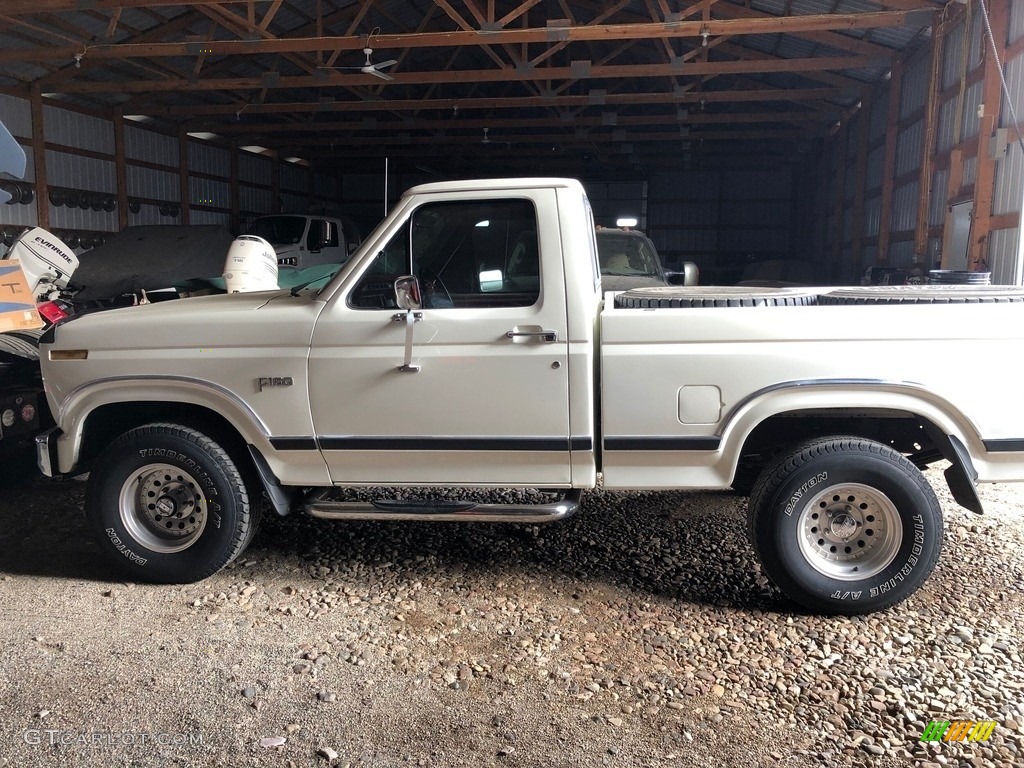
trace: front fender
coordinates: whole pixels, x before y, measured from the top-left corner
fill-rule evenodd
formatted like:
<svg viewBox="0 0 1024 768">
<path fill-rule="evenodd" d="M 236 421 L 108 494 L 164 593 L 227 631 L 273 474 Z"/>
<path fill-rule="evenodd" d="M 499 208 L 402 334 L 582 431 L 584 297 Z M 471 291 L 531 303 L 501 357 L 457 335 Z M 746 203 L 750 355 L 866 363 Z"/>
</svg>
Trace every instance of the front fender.
<svg viewBox="0 0 1024 768">
<path fill-rule="evenodd" d="M 319 451 L 277 451 L 271 443 L 271 432 L 262 418 L 237 394 L 211 382 L 176 376 L 134 376 L 99 379 L 72 390 L 59 404 L 55 420 L 63 432 L 56 440 L 57 471 L 63 475 L 72 472 L 79 463 L 86 424 L 98 408 L 117 404 L 153 402 L 163 404 L 172 403 L 208 409 L 224 418 L 244 441 L 260 453 L 276 476 L 286 484 L 301 485 L 330 485 L 330 480 L 325 463 Z"/>
</svg>

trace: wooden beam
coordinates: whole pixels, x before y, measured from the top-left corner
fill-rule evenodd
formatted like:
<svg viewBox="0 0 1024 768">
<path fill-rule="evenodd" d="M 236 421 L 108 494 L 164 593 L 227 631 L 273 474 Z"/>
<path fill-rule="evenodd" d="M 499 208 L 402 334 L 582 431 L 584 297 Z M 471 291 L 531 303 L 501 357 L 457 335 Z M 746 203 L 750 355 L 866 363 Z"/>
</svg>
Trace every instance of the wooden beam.
<svg viewBox="0 0 1024 768">
<path fill-rule="evenodd" d="M 933 171 L 939 108 L 938 93 L 941 87 L 942 62 L 946 28 L 946 24 L 939 24 L 933 32 L 932 44 L 930 54 L 930 72 L 924 118 L 924 135 L 919 180 L 919 192 L 918 207 L 915 225 L 915 246 L 914 251 L 915 261 L 929 266 L 931 260 L 928 253 L 929 230 L 929 219 L 932 195 L 932 175 Z"/>
<path fill-rule="evenodd" d="M 707 62 L 697 61 L 649 64 L 592 66 L 584 70 L 571 67 L 547 67 L 529 71 L 519 71 L 511 69 L 464 70 L 395 73 L 388 85 L 419 85 L 441 83 L 473 83 L 610 79 L 631 79 L 649 77 L 812 72 L 860 68 L 876 65 L 881 62 L 871 58 L 851 57 L 817 57 L 793 59 L 761 59 Z M 379 79 L 367 74 L 343 74 L 321 70 L 309 76 L 269 76 L 259 77 L 114 81 L 106 82 L 74 82 L 61 87 L 67 93 L 99 93 L 202 92 L 230 90 L 288 89 L 344 87 L 377 84 Z"/>
<path fill-rule="evenodd" d="M 951 211 L 951 206 L 958 201 L 963 183 L 964 168 L 963 157 L 963 151 L 959 148 L 955 148 L 950 152 L 949 167 L 946 195 L 946 210 L 948 215 Z M 947 215 L 944 220 L 943 241 L 941 261 L 941 268 L 948 269 L 952 267 L 953 257 L 951 250 L 953 234 L 953 218 Z"/>
<path fill-rule="evenodd" d="M 987 272 L 991 267 L 988 257 L 995 175 L 995 161 L 991 154 L 989 142 L 998 124 L 1002 98 L 999 67 L 988 40 L 984 34 L 981 41 L 985 49 L 982 106 L 984 112 L 980 120 L 978 137 L 977 168 L 974 189 L 974 200 L 971 239 L 968 255 L 968 269 Z M 995 45 L 1001 61 L 1005 54 L 1005 42 L 1009 19 L 1009 0 L 989 0 L 990 23 L 995 35 Z"/>
<path fill-rule="evenodd" d="M 891 206 L 894 184 L 896 150 L 899 131 L 899 115 L 904 64 L 898 59 L 891 72 L 888 100 L 888 107 L 880 209 L 880 218 L 878 242 L 878 262 L 884 264 L 889 262 L 888 250 L 891 234 L 892 211 Z"/>
<path fill-rule="evenodd" d="M 725 103 L 786 101 L 790 102 L 815 101 L 823 99 L 838 99 L 859 98 L 862 91 L 851 89 L 827 88 L 807 89 L 773 89 L 766 88 L 737 91 L 669 93 L 661 92 L 580 95 L 477 98 L 471 100 L 456 98 L 430 99 L 386 99 L 359 101 L 265 103 L 261 104 L 193 105 L 188 108 L 189 114 L 195 117 L 207 115 L 235 115 L 244 105 L 246 114 L 279 114 L 344 112 L 351 113 L 386 111 L 397 112 L 435 109 L 449 111 L 456 107 L 460 110 L 545 108 L 560 107 L 592 107 L 657 104 L 699 104 L 703 99 L 707 104 Z M 146 111 L 149 116 L 156 117 L 162 116 L 180 118 L 182 109 L 178 106 L 155 106 Z"/>
<path fill-rule="evenodd" d="M 128 201 L 126 156 L 125 141 L 125 126 L 123 116 L 118 114 L 113 117 L 115 148 L 115 167 L 118 222 L 118 232 L 128 227 Z"/>
<path fill-rule="evenodd" d="M 185 128 L 181 126 L 178 133 L 179 161 L 179 187 L 181 218 L 181 224 L 190 224 L 190 193 L 189 170 L 189 145 L 190 139 Z"/>
<path fill-rule="evenodd" d="M 861 268 L 865 266 L 862 252 L 865 235 L 866 169 L 870 145 L 870 129 L 872 114 L 875 104 L 874 99 L 870 102 L 865 98 L 862 102 L 862 107 L 858 129 L 853 202 L 854 206 L 851 227 L 851 256 L 857 268 Z"/>
<path fill-rule="evenodd" d="M 834 224 L 832 258 L 832 263 L 838 266 L 841 262 L 843 239 L 843 228 L 846 199 L 845 194 L 845 183 L 849 136 L 848 123 L 845 119 L 841 124 L 839 133 L 835 141 L 839 149 L 837 164 L 834 177 L 836 193 L 835 205 L 833 214 Z"/>
<path fill-rule="evenodd" d="M 229 150 L 229 157 L 230 161 L 229 170 L 230 219 L 230 226 L 232 233 L 240 232 L 240 211 L 239 188 L 239 154 L 240 150 L 236 144 L 232 144 Z"/>
<path fill-rule="evenodd" d="M 762 15 L 741 18 L 682 21 L 670 23 L 651 22 L 513 29 L 490 31 L 467 29 L 442 32 L 379 34 L 373 37 L 374 50 L 530 43 L 548 43 L 660 38 L 692 38 L 698 41 L 705 30 L 712 36 L 753 35 L 901 27 L 907 24 L 908 12 L 887 11 L 868 13 L 801 15 L 789 17 Z M 96 58 L 147 58 L 196 55 L 197 48 L 209 46 L 211 54 L 224 56 L 275 53 L 301 53 L 342 50 L 360 50 L 366 45 L 364 36 L 324 36 L 276 38 L 260 40 L 230 40 L 201 43 L 196 42 L 100 44 L 89 47 L 89 56 Z M 0 63 L 16 61 L 22 63 L 71 59 L 81 49 L 74 46 L 57 47 L 0 51 Z M 872 44 L 859 55 L 891 56 L 891 49 Z M 847 41 L 857 39 L 832 33 L 827 44 L 843 49 Z M 199 9 L 205 13 L 219 6 L 196 2 Z M 730 6 L 730 12 L 748 13 L 737 6 L 721 4 L 715 8 Z M 10 11 L 5 5 L 4 14 L 10 16 Z"/>
<path fill-rule="evenodd" d="M 615 115 L 615 127 L 754 124 L 773 123 L 812 124 L 823 128 L 836 118 L 819 112 L 789 110 L 774 112 L 714 113 L 692 113 L 683 117 L 675 113 L 658 115 Z M 240 123 L 232 119 L 222 124 L 200 123 L 191 127 L 224 135 L 243 134 L 297 134 L 312 133 L 327 134 L 337 132 L 367 133 L 382 135 L 387 131 L 409 131 L 411 127 L 407 120 L 354 120 L 323 122 L 280 123 Z M 497 125 L 495 120 L 487 118 L 460 119 L 455 123 L 449 119 L 418 120 L 415 125 L 415 130 L 476 130 Z M 565 128 L 568 122 L 559 115 L 539 118 L 502 118 L 499 125 L 503 128 L 515 129 L 534 128 Z M 604 116 L 581 116 L 572 117 L 571 127 L 596 127 L 607 126 Z"/>
</svg>

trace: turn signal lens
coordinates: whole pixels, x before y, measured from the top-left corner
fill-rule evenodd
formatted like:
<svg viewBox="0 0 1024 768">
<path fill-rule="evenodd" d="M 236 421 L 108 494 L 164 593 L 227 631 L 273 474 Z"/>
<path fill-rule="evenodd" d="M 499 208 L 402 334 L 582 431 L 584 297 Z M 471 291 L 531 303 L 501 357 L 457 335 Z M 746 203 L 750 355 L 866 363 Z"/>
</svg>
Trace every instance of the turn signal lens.
<svg viewBox="0 0 1024 768">
<path fill-rule="evenodd" d="M 0 416 L 0 423 L 5 427 L 11 427 L 15 422 L 15 413 L 13 409 L 7 409 L 3 411 L 2 416 Z"/>
<path fill-rule="evenodd" d="M 35 406 L 29 403 L 27 403 L 22 406 L 20 414 L 23 422 L 30 422 L 36 417 L 36 410 Z"/>
</svg>

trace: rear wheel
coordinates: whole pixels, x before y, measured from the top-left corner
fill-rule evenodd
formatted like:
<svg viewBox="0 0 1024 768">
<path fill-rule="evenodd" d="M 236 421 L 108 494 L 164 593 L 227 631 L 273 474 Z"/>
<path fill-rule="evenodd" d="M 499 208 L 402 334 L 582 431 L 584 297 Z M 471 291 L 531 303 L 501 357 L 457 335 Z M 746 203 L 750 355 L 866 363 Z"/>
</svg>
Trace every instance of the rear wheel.
<svg viewBox="0 0 1024 768">
<path fill-rule="evenodd" d="M 173 424 L 152 424 L 126 432 L 112 444 L 90 475 L 86 512 L 103 553 L 134 578 L 165 583 L 196 582 L 211 575 L 235 559 L 248 544 L 257 523 L 259 503 L 252 503 L 239 467 L 220 445 L 196 429 Z"/>
<path fill-rule="evenodd" d="M 858 614 L 879 610 L 903 600 L 917 590 L 931 572 L 940 554 L 942 531 L 941 507 L 930 485 L 909 460 L 886 445 L 856 437 L 834 437 L 809 442 L 776 457 L 763 471 L 748 502 L 753 542 L 765 572 L 788 597 L 817 613 Z"/>
</svg>

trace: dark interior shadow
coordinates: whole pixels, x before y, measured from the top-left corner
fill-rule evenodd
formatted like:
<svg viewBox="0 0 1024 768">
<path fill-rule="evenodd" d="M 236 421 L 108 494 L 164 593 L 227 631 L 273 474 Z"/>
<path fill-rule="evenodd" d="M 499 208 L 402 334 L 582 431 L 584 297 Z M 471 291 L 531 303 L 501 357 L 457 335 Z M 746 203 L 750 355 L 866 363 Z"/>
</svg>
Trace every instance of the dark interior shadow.
<svg viewBox="0 0 1024 768">
<path fill-rule="evenodd" d="M 282 519 L 267 511 L 260 530 L 242 559 L 257 562 L 253 574 L 282 563 L 311 570 L 324 563 L 359 563 L 370 569 L 386 562 L 405 579 L 418 579 L 440 569 L 458 568 L 468 578 L 495 568 L 550 572 L 566 580 L 565 590 L 610 584 L 648 595 L 701 604 L 767 610 L 793 610 L 791 605 L 762 576 L 746 534 L 745 499 L 723 492 L 593 492 L 584 494 L 580 511 L 573 518 L 547 525 L 404 522 L 328 522 L 297 514 Z M 0 490 L 0 573 L 113 582 L 124 581 L 122 574 L 102 557 L 83 516 L 86 483 L 73 480 L 59 482 L 39 477 Z"/>
</svg>

